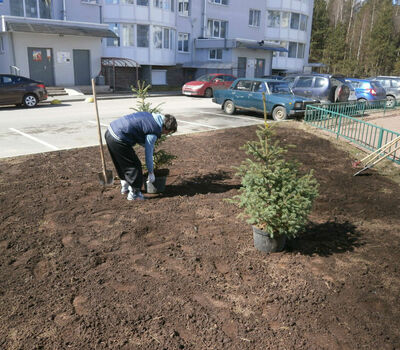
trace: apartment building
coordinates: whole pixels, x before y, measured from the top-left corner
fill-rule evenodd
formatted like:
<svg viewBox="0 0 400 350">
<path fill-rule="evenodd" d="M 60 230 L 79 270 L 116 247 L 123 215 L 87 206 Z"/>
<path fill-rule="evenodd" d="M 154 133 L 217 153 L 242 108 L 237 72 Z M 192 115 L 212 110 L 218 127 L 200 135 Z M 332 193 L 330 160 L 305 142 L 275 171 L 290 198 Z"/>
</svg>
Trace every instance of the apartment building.
<svg viewBox="0 0 400 350">
<path fill-rule="evenodd" d="M 103 21 L 118 35 L 119 39 L 109 39 L 103 43 L 104 56 L 134 59 L 141 67 L 141 78 L 156 84 L 179 85 L 185 81 L 208 72 L 225 72 L 248 77 L 268 75 L 274 72 L 301 71 L 308 60 L 313 4 L 314 0 L 135 0 L 104 0 Z"/>
<path fill-rule="evenodd" d="M 97 76 L 101 70 L 102 38 L 116 38 L 115 32 L 110 31 L 107 25 L 101 24 L 101 6 L 95 1 L 89 0 L 0 0 L 0 73 L 12 73 L 33 78 L 43 82 L 48 86 L 59 86 L 90 85 L 90 79 Z"/>
</svg>

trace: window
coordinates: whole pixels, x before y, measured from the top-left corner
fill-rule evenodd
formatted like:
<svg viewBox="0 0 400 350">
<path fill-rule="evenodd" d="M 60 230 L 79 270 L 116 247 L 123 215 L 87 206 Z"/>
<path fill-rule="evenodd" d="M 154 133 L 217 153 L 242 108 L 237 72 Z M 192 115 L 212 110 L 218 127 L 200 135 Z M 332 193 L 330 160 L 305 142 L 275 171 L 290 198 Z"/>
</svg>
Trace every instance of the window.
<svg viewBox="0 0 400 350">
<path fill-rule="evenodd" d="M 221 60 L 222 58 L 222 49 L 210 49 L 209 52 L 209 59 L 212 60 Z"/>
<path fill-rule="evenodd" d="M 118 4 L 119 2 L 119 0 L 106 0 L 106 4 Z"/>
<path fill-rule="evenodd" d="M 305 44 L 299 43 L 298 44 L 297 58 L 304 58 Z"/>
<path fill-rule="evenodd" d="M 119 45 L 119 38 L 107 38 L 107 46 L 112 47 L 118 47 Z M 118 37 L 119 35 L 119 24 L 115 23 L 113 24 L 109 24 L 109 29 L 113 31 Z"/>
<path fill-rule="evenodd" d="M 178 10 L 179 14 L 185 16 L 189 16 L 189 0 L 178 0 Z"/>
<path fill-rule="evenodd" d="M 391 80 L 391 83 L 392 87 L 399 88 L 400 86 L 400 80 Z"/>
<path fill-rule="evenodd" d="M 291 20 L 290 27 L 291 29 L 295 29 L 297 30 L 299 29 L 300 15 L 301 14 L 296 13 L 292 13 L 291 16 Z"/>
<path fill-rule="evenodd" d="M 106 4 L 120 4 L 125 5 L 134 4 L 134 0 L 106 0 Z M 88 1 L 92 1 L 93 3 L 93 0 L 86 0 Z"/>
<path fill-rule="evenodd" d="M 98 4 L 98 0 L 81 0 L 82 3 L 93 4 Z"/>
<path fill-rule="evenodd" d="M 214 20 L 208 20 L 207 31 L 207 35 L 208 37 L 217 38 L 225 38 L 226 36 L 226 31 L 227 23 L 226 21 Z"/>
<path fill-rule="evenodd" d="M 171 48 L 170 45 L 170 30 L 168 28 L 164 28 L 163 31 L 163 48 L 167 49 Z"/>
<path fill-rule="evenodd" d="M 178 33 L 178 51 L 181 52 L 189 52 L 189 34 L 187 33 Z"/>
<path fill-rule="evenodd" d="M 156 7 L 160 8 L 169 9 L 169 2 L 172 0 L 153 0 L 153 6 Z"/>
<path fill-rule="evenodd" d="M 235 89 L 235 90 L 246 91 L 251 91 L 252 85 L 252 81 L 248 80 L 241 80 L 236 84 Z"/>
<path fill-rule="evenodd" d="M 307 16 L 302 14 L 300 17 L 300 30 L 302 31 L 306 31 L 307 29 L 307 18 L 308 18 Z"/>
<path fill-rule="evenodd" d="M 267 26 L 273 28 L 279 28 L 280 26 L 280 11 L 268 11 L 267 22 Z"/>
<path fill-rule="evenodd" d="M 137 25 L 137 46 L 140 47 L 149 47 L 149 25 Z"/>
<path fill-rule="evenodd" d="M 291 12 L 282 12 L 281 15 L 281 27 L 283 28 L 287 28 L 289 27 L 290 13 Z"/>
<path fill-rule="evenodd" d="M 308 88 L 312 86 L 312 82 L 313 78 L 311 77 L 299 77 L 298 82 L 297 80 L 296 88 Z"/>
<path fill-rule="evenodd" d="M 4 45 L 4 41 L 3 36 L 0 36 L 0 53 L 3 53 L 5 50 Z"/>
<path fill-rule="evenodd" d="M 155 48 L 162 48 L 162 28 L 158 26 L 154 26 L 153 29 L 153 43 Z"/>
<path fill-rule="evenodd" d="M 249 12 L 249 25 L 252 26 L 259 27 L 260 25 L 260 21 L 261 11 L 259 10 L 250 9 Z"/>
<path fill-rule="evenodd" d="M 209 2 L 216 4 L 228 5 L 228 0 L 209 0 Z"/>
<path fill-rule="evenodd" d="M 148 6 L 148 0 L 137 0 L 137 5 L 144 6 Z"/>
<path fill-rule="evenodd" d="M 224 81 L 229 82 L 234 82 L 232 81 L 236 80 L 236 78 L 232 76 L 228 75 L 224 76 Z"/>
<path fill-rule="evenodd" d="M 14 0 L 10 2 L 10 11 L 12 16 L 16 16 L 36 18 L 44 18 L 51 19 L 51 5 L 49 1 L 43 0 Z"/>
<path fill-rule="evenodd" d="M 122 24 L 121 33 L 121 42 L 122 40 L 121 46 L 125 47 L 134 46 L 134 25 L 132 24 Z"/>
<path fill-rule="evenodd" d="M 286 41 L 281 41 L 280 45 L 284 48 L 287 49 L 288 47 L 288 42 Z M 279 51 L 279 56 L 282 57 L 287 57 L 288 53 L 283 51 L 281 51 L 280 53 Z"/>
<path fill-rule="evenodd" d="M 326 86 L 328 81 L 327 80 L 327 79 L 319 77 L 318 76 L 315 80 L 314 87 L 317 88 L 321 88 Z"/>
</svg>

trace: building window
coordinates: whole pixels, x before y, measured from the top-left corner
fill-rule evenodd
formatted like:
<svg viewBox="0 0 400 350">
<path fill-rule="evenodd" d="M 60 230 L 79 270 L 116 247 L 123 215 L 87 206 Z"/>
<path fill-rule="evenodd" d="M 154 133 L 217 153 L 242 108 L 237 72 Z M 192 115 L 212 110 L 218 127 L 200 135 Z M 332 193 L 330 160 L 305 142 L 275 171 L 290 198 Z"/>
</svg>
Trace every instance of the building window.
<svg viewBox="0 0 400 350">
<path fill-rule="evenodd" d="M 154 26 L 153 29 L 153 43 L 155 48 L 162 48 L 162 28 L 159 26 Z"/>
<path fill-rule="evenodd" d="M 296 13 L 292 13 L 291 16 L 290 28 L 293 29 L 298 30 L 299 28 L 300 18 L 300 14 Z"/>
<path fill-rule="evenodd" d="M 288 57 L 291 58 L 304 58 L 305 46 L 305 44 L 294 42 L 289 42 L 289 48 Z"/>
<path fill-rule="evenodd" d="M 119 4 L 119 0 L 106 0 L 106 4 Z"/>
<path fill-rule="evenodd" d="M 288 42 L 286 41 L 281 41 L 280 44 L 283 48 L 287 49 L 288 47 Z M 280 57 L 287 57 L 288 53 L 285 51 L 280 51 L 279 54 Z"/>
<path fill-rule="evenodd" d="M 207 35 L 208 37 L 217 38 L 225 38 L 226 36 L 227 21 L 214 20 L 208 20 L 207 31 Z"/>
<path fill-rule="evenodd" d="M 168 28 L 163 28 L 159 26 L 154 26 L 153 33 L 153 43 L 155 48 L 161 48 L 168 49 L 172 48 L 171 41 L 172 37 L 171 30 Z"/>
<path fill-rule="evenodd" d="M 189 0 L 178 0 L 178 10 L 179 14 L 185 16 L 189 16 Z"/>
<path fill-rule="evenodd" d="M 119 38 L 107 38 L 107 46 L 112 47 L 118 47 L 119 45 Z M 115 23 L 113 24 L 109 24 L 109 29 L 113 31 L 118 37 L 119 35 L 119 24 Z"/>
<path fill-rule="evenodd" d="M 98 4 L 98 1 L 100 0 L 81 0 L 82 3 L 91 4 Z"/>
<path fill-rule="evenodd" d="M 228 0 L 209 0 L 210 4 L 211 3 L 217 4 L 228 5 Z"/>
<path fill-rule="evenodd" d="M 249 25 L 252 26 L 259 27 L 260 25 L 260 21 L 261 11 L 259 10 L 250 9 L 249 12 Z"/>
<path fill-rule="evenodd" d="M 222 60 L 222 49 L 210 49 L 209 52 L 209 59 L 212 60 Z"/>
<path fill-rule="evenodd" d="M 289 27 L 290 17 L 290 12 L 282 12 L 281 15 L 281 28 L 287 28 Z"/>
<path fill-rule="evenodd" d="M 121 46 L 127 47 L 134 46 L 134 25 L 132 24 L 122 24 L 121 33 Z"/>
<path fill-rule="evenodd" d="M 137 46 L 140 47 L 149 47 L 149 25 L 137 25 Z"/>
<path fill-rule="evenodd" d="M 51 19 L 51 2 L 44 0 L 14 0 L 10 2 L 10 11 L 12 16 L 17 16 L 35 18 L 42 18 Z"/>
<path fill-rule="evenodd" d="M 305 31 L 307 30 L 307 21 L 308 17 L 307 16 L 302 14 L 300 17 L 300 30 Z"/>
<path fill-rule="evenodd" d="M 168 49 L 172 48 L 171 47 L 170 42 L 170 30 L 168 28 L 164 28 L 163 31 L 163 48 Z"/>
<path fill-rule="evenodd" d="M 273 28 L 279 28 L 280 26 L 280 11 L 268 11 L 267 20 L 267 26 Z"/>
<path fill-rule="evenodd" d="M 181 52 L 189 52 L 189 34 L 187 33 L 178 33 L 178 51 Z"/>
<path fill-rule="evenodd" d="M 148 6 L 148 0 L 137 0 L 137 5 L 144 6 Z"/>
</svg>

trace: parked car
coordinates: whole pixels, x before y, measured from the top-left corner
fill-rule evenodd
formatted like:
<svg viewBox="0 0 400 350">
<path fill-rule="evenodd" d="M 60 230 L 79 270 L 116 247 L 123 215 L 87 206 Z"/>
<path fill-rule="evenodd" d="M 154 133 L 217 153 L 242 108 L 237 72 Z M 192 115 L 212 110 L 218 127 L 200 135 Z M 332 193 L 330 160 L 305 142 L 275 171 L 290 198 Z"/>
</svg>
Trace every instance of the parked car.
<svg viewBox="0 0 400 350">
<path fill-rule="evenodd" d="M 291 91 L 286 81 L 257 78 L 250 79 L 244 78 L 239 78 L 233 82 L 232 86 L 226 90 L 216 90 L 212 101 L 220 105 L 226 114 L 234 114 L 237 109 L 254 110 L 252 111 L 263 112 L 264 108 L 262 92 L 265 92 L 266 98 L 266 109 L 268 114 L 272 115 L 274 120 L 283 120 L 290 116 L 303 115 L 307 104 L 316 103 L 313 100 L 299 96 L 295 96 Z"/>
<path fill-rule="evenodd" d="M 385 100 L 386 98 L 386 91 L 378 81 L 373 81 L 365 79 L 346 78 L 346 82 L 350 84 L 355 90 L 356 96 L 358 102 L 374 101 Z"/>
<path fill-rule="evenodd" d="M 261 78 L 267 79 L 282 80 L 283 80 L 284 77 L 283 76 L 275 75 L 266 75 Z"/>
<path fill-rule="evenodd" d="M 39 101 L 47 100 L 47 91 L 45 85 L 41 82 L 30 79 L 25 77 L 8 74 L 0 74 L 0 105 L 23 105 L 28 108 L 35 107 Z"/>
<path fill-rule="evenodd" d="M 395 106 L 396 105 L 396 101 L 400 101 L 400 77 L 392 76 L 379 76 L 370 78 L 373 81 L 378 81 L 383 87 L 386 91 L 387 106 L 391 108 Z"/>
<path fill-rule="evenodd" d="M 284 78 L 288 83 L 294 94 L 318 101 L 322 103 L 345 102 L 353 100 L 356 101 L 356 95 L 354 90 L 350 85 L 346 83 L 344 77 L 330 74 L 300 74 L 296 75 L 290 75 Z"/>
<path fill-rule="evenodd" d="M 195 80 L 187 83 L 183 85 L 182 90 L 182 94 L 192 96 L 203 96 L 208 98 L 213 97 L 214 91 L 229 88 L 232 84 L 236 77 L 232 75 L 219 73 L 215 73 L 211 74 L 208 74 L 201 76 Z"/>
</svg>

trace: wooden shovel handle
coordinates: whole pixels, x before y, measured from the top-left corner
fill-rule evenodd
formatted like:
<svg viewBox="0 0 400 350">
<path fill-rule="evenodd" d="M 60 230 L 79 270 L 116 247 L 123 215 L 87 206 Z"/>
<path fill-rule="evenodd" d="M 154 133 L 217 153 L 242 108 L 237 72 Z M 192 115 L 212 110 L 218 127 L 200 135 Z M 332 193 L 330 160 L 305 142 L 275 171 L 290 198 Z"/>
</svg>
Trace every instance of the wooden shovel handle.
<svg viewBox="0 0 400 350">
<path fill-rule="evenodd" d="M 91 80 L 92 84 L 92 90 L 94 102 L 96 113 L 97 125 L 98 129 L 98 133 L 100 150 L 102 165 L 104 179 L 105 182 L 107 178 L 106 171 L 106 166 L 105 162 L 103 146 L 102 139 L 100 123 L 97 101 L 96 97 L 95 84 L 95 80 L 93 79 Z"/>
</svg>

